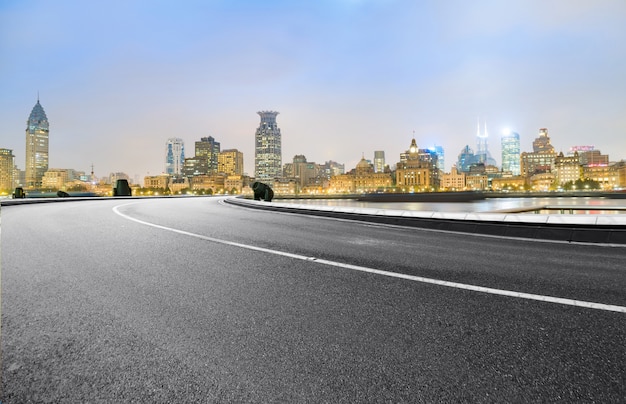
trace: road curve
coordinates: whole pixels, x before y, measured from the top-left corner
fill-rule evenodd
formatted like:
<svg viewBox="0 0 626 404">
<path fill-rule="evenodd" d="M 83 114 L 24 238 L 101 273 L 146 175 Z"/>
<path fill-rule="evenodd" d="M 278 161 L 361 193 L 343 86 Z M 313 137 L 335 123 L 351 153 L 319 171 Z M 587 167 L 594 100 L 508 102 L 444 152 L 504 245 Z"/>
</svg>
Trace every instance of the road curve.
<svg viewBox="0 0 626 404">
<path fill-rule="evenodd" d="M 263 211 L 223 204 L 221 198 L 169 198 L 84 201 L 3 207 L 1 214 L 3 403 L 34 402 L 623 402 L 626 397 L 626 271 L 623 264 L 626 248 L 515 240 Z"/>
</svg>

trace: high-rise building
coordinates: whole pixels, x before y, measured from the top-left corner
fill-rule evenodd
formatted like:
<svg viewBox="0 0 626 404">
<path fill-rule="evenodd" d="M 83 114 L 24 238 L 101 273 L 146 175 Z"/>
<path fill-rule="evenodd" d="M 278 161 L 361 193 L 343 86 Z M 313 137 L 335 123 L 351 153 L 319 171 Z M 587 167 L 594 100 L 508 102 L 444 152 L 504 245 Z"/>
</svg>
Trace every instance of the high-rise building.
<svg viewBox="0 0 626 404">
<path fill-rule="evenodd" d="M 502 159 L 502 172 L 509 172 L 513 175 L 516 176 L 520 175 L 520 137 L 518 133 L 507 130 L 503 134 L 501 139 Z"/>
<path fill-rule="evenodd" d="M 498 163 L 492 157 L 488 149 L 488 135 L 486 121 L 484 127 L 484 132 L 480 132 L 480 125 L 478 121 L 477 132 L 477 151 L 475 154 L 477 160 L 476 163 L 483 163 L 485 166 L 490 165 L 494 166 Z"/>
<path fill-rule="evenodd" d="M 542 152 L 546 152 L 550 153 L 554 152 L 554 147 L 551 145 L 550 138 L 548 135 L 548 128 L 541 128 L 540 130 L 539 137 L 535 138 L 533 142 L 533 151 L 536 153 Z"/>
<path fill-rule="evenodd" d="M 212 174 L 217 173 L 218 169 L 218 156 L 220 152 L 220 143 L 216 141 L 212 136 L 207 137 L 203 137 L 199 142 L 195 142 L 195 158 L 205 158 L 207 161 L 207 174 Z"/>
<path fill-rule="evenodd" d="M 521 174 L 525 177 L 530 177 L 537 174 L 551 173 L 554 167 L 554 163 L 557 156 L 553 146 L 551 145 L 549 136 L 548 135 L 548 129 L 541 127 L 539 135 L 533 142 L 533 152 L 523 152 L 520 156 L 520 168 Z"/>
<path fill-rule="evenodd" d="M 218 172 L 223 173 L 229 175 L 243 175 L 244 169 L 244 164 L 243 153 L 235 149 L 229 149 L 223 151 L 219 153 L 218 158 Z"/>
<path fill-rule="evenodd" d="M 273 111 L 261 111 L 256 113 L 261 116 L 261 122 L 255 133 L 255 176 L 257 180 L 266 181 L 271 183 L 273 179 L 281 177 L 282 166 L 281 133 L 276 122 L 276 116 L 280 113 Z"/>
<path fill-rule="evenodd" d="M 445 153 L 443 148 L 444 147 L 435 145 L 435 146 L 429 148 L 428 150 L 433 153 L 437 156 L 437 168 L 442 172 L 446 171 L 445 170 Z"/>
<path fill-rule="evenodd" d="M 385 155 L 384 151 L 374 151 L 374 172 L 376 173 L 380 173 L 384 172 L 385 168 Z"/>
<path fill-rule="evenodd" d="M 31 188 L 41 187 L 44 174 L 48 169 L 49 151 L 49 122 L 44 110 L 38 99 L 36 104 L 33 108 L 27 122 L 26 135 L 26 159 L 25 170 L 26 174 L 25 183 L 26 187 Z"/>
<path fill-rule="evenodd" d="M 181 175 L 184 164 L 185 155 L 184 152 L 184 141 L 179 138 L 169 138 L 166 143 L 165 160 L 165 173 L 170 175 L 177 176 Z"/>
<path fill-rule="evenodd" d="M 15 168 L 15 157 L 12 150 L 4 148 L 0 148 L 0 191 L 9 191 L 13 189 L 15 185 L 15 180 L 14 176 Z"/>
</svg>

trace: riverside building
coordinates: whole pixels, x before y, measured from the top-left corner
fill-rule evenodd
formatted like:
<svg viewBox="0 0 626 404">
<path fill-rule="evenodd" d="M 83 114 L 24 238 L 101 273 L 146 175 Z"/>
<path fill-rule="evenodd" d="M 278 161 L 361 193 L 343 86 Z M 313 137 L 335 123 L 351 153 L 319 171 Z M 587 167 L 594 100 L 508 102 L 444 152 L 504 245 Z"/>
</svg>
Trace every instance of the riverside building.
<svg viewBox="0 0 626 404">
<path fill-rule="evenodd" d="M 276 123 L 276 116 L 280 113 L 275 111 L 261 111 L 256 113 L 261 116 L 261 122 L 255 133 L 255 180 L 267 182 L 271 185 L 274 179 L 281 177 L 282 167 L 281 132 Z"/>
<path fill-rule="evenodd" d="M 38 99 L 27 121 L 26 136 L 26 153 L 25 176 L 25 186 L 31 189 L 41 187 L 44 174 L 48 170 L 49 152 L 49 123 L 45 112 Z"/>
<path fill-rule="evenodd" d="M 15 184 L 14 172 L 15 170 L 15 157 L 12 150 L 4 148 L 0 148 L 0 191 L 8 192 L 14 188 Z"/>
<path fill-rule="evenodd" d="M 169 138 L 166 143 L 165 162 L 165 173 L 170 175 L 177 176 L 181 175 L 183 169 L 185 157 L 184 148 L 184 141 L 179 138 Z"/>
</svg>

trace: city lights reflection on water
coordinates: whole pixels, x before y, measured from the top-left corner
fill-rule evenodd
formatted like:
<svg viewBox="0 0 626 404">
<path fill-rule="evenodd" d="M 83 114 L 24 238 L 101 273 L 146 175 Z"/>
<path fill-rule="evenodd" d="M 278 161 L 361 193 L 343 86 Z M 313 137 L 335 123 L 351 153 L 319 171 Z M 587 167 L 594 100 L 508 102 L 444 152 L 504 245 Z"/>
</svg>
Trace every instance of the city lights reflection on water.
<svg viewBox="0 0 626 404">
<path fill-rule="evenodd" d="M 314 205 L 362 208 L 371 208 L 397 210 L 424 211 L 449 212 L 489 212 L 524 211 L 529 213 L 554 214 L 566 213 L 581 214 L 626 214 L 626 199 L 616 199 L 585 197 L 542 197 L 538 198 L 490 198 L 468 202 L 364 202 L 353 199 L 287 199 L 275 200 L 275 202 Z M 584 207 L 586 210 L 570 209 L 573 207 Z M 548 210 L 542 208 L 548 206 L 552 208 Z M 615 210 L 609 209 L 615 206 Z"/>
</svg>

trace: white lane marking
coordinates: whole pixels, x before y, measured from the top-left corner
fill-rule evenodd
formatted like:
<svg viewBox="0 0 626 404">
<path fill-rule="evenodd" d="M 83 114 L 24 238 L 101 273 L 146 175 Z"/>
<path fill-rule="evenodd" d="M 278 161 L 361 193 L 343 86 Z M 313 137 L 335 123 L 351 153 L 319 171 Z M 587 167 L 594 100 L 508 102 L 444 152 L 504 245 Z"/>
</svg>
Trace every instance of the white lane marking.
<svg viewBox="0 0 626 404">
<path fill-rule="evenodd" d="M 113 210 L 116 214 L 128 220 L 141 224 L 176 233 L 212 242 L 291 258 L 306 261 L 363 272 L 396 278 L 466 290 L 491 294 L 572 306 L 607 311 L 626 313 L 626 307 L 557 297 L 533 294 L 486 287 L 447 281 L 392 272 L 350 264 L 321 259 L 245 244 L 219 239 L 164 226 L 137 219 L 118 211 L 120 207 L 136 204 L 137 202 L 115 206 Z"/>
</svg>

